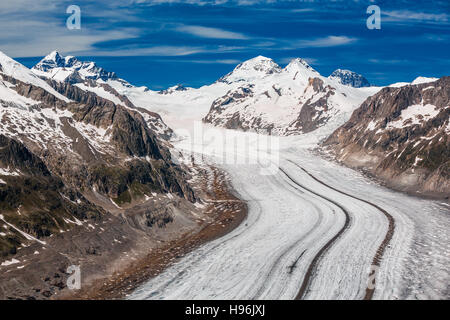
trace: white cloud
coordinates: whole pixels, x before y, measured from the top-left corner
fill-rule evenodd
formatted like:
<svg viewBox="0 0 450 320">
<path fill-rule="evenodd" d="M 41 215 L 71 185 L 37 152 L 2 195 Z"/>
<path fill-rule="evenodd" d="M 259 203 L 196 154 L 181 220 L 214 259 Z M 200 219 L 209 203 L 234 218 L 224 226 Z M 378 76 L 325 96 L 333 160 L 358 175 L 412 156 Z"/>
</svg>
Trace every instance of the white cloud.
<svg viewBox="0 0 450 320">
<path fill-rule="evenodd" d="M 404 59 L 380 59 L 372 58 L 367 60 L 368 62 L 376 64 L 394 64 L 392 65 L 404 64 L 408 63 L 411 61 Z"/>
<path fill-rule="evenodd" d="M 297 13 L 312 12 L 316 11 L 316 9 L 310 8 L 303 8 L 299 9 L 292 9 L 291 12 Z"/>
<path fill-rule="evenodd" d="M 233 32 L 221 29 L 200 26 L 186 25 L 183 25 L 175 28 L 175 30 L 179 32 L 185 33 L 199 37 L 203 38 L 226 39 L 232 39 L 243 40 L 248 39 L 244 34 L 240 33 Z"/>
</svg>

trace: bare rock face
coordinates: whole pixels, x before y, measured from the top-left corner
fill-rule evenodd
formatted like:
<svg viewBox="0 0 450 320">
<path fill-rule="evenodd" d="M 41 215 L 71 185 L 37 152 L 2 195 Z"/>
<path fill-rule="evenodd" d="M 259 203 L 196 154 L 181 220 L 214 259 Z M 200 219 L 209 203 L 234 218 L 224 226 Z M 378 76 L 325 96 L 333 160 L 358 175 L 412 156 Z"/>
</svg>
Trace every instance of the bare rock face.
<svg viewBox="0 0 450 320">
<path fill-rule="evenodd" d="M 0 239 L 0 257 L 15 253 L 20 245 L 33 237 L 39 240 L 72 228 L 78 221 L 87 219 L 92 221 L 101 219 L 104 211 L 87 200 L 77 191 L 66 186 L 59 177 L 52 175 L 41 159 L 32 153 L 21 143 L 0 134 L 0 209 L 1 213 L 0 220 L 3 235 Z"/>
<path fill-rule="evenodd" d="M 328 85 L 325 86 L 323 80 L 316 78 L 309 78 L 309 85 L 317 94 L 310 98 L 304 103 L 300 111 L 299 115 L 297 119 L 292 125 L 297 128 L 301 130 L 303 133 L 307 133 L 313 131 L 328 121 L 330 117 L 327 113 L 330 108 L 328 104 L 328 100 L 331 96 L 335 94 L 335 89 Z M 317 99 L 316 95 L 322 95 Z"/>
<path fill-rule="evenodd" d="M 444 77 L 436 81 L 396 88 L 388 87 L 383 89 L 377 94 L 367 99 L 352 115 L 349 121 L 339 128 L 325 141 L 324 146 L 331 150 L 339 160 L 353 167 L 365 168 L 375 175 L 387 181 L 391 186 L 408 191 L 416 191 L 448 197 L 450 193 L 450 126 L 449 122 L 450 114 L 450 77 Z"/>
</svg>

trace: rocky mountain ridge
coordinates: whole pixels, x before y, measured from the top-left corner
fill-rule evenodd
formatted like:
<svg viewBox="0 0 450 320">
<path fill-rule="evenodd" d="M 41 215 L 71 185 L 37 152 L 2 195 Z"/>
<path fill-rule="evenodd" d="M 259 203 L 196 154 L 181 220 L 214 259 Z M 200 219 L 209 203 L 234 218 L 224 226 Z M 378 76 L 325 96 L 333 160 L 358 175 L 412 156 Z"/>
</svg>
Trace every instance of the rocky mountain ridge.
<svg viewBox="0 0 450 320">
<path fill-rule="evenodd" d="M 181 167 L 173 162 L 169 144 L 159 138 L 142 115 L 143 111 L 117 104 L 90 91 L 85 91 L 69 82 L 50 80 L 45 81 L 23 66 L 4 54 L 0 54 L 0 139 L 2 143 L 0 163 L 0 205 L 4 208 L 2 220 L 16 227 L 19 234 L 25 230 L 38 241 L 77 224 L 68 222 L 77 219 L 102 216 L 100 212 L 111 211 L 119 212 L 156 194 L 167 194 L 194 202 L 195 196 L 187 181 L 187 175 Z M 21 244 L 33 240 L 24 236 L 3 243 L 1 254 L 11 254 Z M 0 238 L 9 237 L 9 233 L 2 234 Z M 46 218 L 42 223 L 37 217 Z"/>
<path fill-rule="evenodd" d="M 110 72 L 98 66 L 93 62 L 87 62 L 81 61 L 72 56 L 63 56 L 55 51 L 45 57 L 31 69 L 34 74 L 55 86 L 62 87 L 57 83 L 66 83 L 79 88 L 83 91 L 92 93 L 117 105 L 123 106 L 141 114 L 145 119 L 147 123 L 157 134 L 160 138 L 169 139 L 172 133 L 172 131 L 164 122 L 158 114 L 135 106 L 126 96 L 118 92 L 107 82 L 114 81 L 125 87 L 131 87 L 133 86 L 121 78 L 120 80 L 114 72 Z"/>
<path fill-rule="evenodd" d="M 449 137 L 450 129 L 450 77 L 444 77 L 436 81 L 413 84 L 397 87 L 386 87 L 376 94 L 368 98 L 352 115 L 349 121 L 339 128 L 325 141 L 324 146 L 334 154 L 338 160 L 352 167 L 363 168 L 386 181 L 389 185 L 401 190 L 450 196 L 450 141 Z"/>
</svg>

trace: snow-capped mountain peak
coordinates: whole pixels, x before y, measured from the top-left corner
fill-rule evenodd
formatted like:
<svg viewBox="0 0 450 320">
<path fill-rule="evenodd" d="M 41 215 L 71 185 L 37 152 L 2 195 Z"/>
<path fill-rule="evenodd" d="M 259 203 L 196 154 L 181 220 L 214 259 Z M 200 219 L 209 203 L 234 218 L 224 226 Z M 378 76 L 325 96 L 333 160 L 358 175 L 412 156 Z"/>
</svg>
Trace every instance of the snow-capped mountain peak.
<svg viewBox="0 0 450 320">
<path fill-rule="evenodd" d="M 246 70 L 255 70 L 260 72 L 271 73 L 276 71 L 280 71 L 280 69 L 279 65 L 274 62 L 271 58 L 269 58 L 262 56 L 258 56 L 256 57 L 248 60 L 237 66 L 235 70 L 237 69 Z"/>
<path fill-rule="evenodd" d="M 0 51 L 0 76 L 3 74 L 9 77 L 11 77 L 24 83 L 33 85 L 41 88 L 45 90 L 53 95 L 57 98 L 64 101 L 69 102 L 70 100 L 66 97 L 62 95 L 57 92 L 52 88 L 44 81 L 37 76 L 26 67 L 8 56 Z M 9 83 L 8 79 L 2 78 Z"/>
<path fill-rule="evenodd" d="M 296 58 L 292 60 L 291 60 L 289 64 L 282 70 L 289 73 L 290 73 L 294 75 L 296 78 L 299 74 L 302 75 L 306 78 L 319 76 L 319 73 L 307 63 L 307 61 L 301 58 Z"/>
<path fill-rule="evenodd" d="M 281 72 L 281 67 L 271 59 L 263 56 L 258 56 L 248 60 L 240 64 L 230 73 L 220 79 L 219 78 L 219 82 L 231 83 L 235 82 L 246 81 L 251 81 L 257 79 L 262 78 L 268 75 Z"/>
<path fill-rule="evenodd" d="M 141 93 L 148 91 L 147 87 L 136 88 L 123 79 L 118 78 L 114 72 L 109 72 L 98 66 L 93 62 L 87 62 L 81 61 L 73 56 L 62 56 L 58 51 L 53 51 L 39 62 L 29 73 L 33 73 L 34 77 L 46 84 L 45 80 L 50 79 L 57 83 L 68 83 L 75 87 L 80 89 L 85 92 L 93 93 L 98 96 L 113 103 L 140 113 L 147 123 L 148 126 L 156 132 L 159 137 L 166 139 L 172 134 L 170 129 L 162 120 L 158 114 L 142 109 L 137 108 L 128 98 L 125 94 L 134 89 Z M 59 84 L 53 84 L 55 87 Z M 144 105 L 146 107 L 147 101 Z"/>
<path fill-rule="evenodd" d="M 364 87 L 368 87 L 371 85 L 370 84 L 366 78 L 365 78 L 361 75 L 352 71 L 343 69 L 336 69 L 329 77 L 329 79 L 334 80 L 344 85 L 351 86 L 357 88 Z"/>
<path fill-rule="evenodd" d="M 66 66 L 66 62 L 64 58 L 60 55 L 58 51 L 53 51 L 45 57 L 34 67 L 36 70 L 40 70 L 46 72 L 51 69 L 59 67 L 64 67 Z"/>
<path fill-rule="evenodd" d="M 440 79 L 438 78 L 430 77 L 426 77 L 420 76 L 413 80 L 411 84 L 413 85 L 418 84 L 434 82 Z"/>
<path fill-rule="evenodd" d="M 117 79 L 117 75 L 113 72 L 109 72 L 102 68 L 97 66 L 94 62 L 86 62 L 78 60 L 75 56 L 63 56 L 57 51 L 53 51 L 33 67 L 33 71 L 40 76 L 53 79 L 59 81 L 78 79 L 87 80 L 85 79 L 96 80 L 100 79 L 106 81 L 109 79 Z"/>
</svg>

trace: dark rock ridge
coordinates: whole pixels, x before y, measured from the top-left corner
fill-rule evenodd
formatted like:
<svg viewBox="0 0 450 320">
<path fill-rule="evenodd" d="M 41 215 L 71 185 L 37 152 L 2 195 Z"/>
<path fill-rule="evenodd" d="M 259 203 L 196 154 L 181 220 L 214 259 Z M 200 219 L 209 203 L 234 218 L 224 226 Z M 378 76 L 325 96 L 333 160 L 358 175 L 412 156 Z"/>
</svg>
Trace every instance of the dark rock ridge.
<svg viewBox="0 0 450 320">
<path fill-rule="evenodd" d="M 336 79 L 342 84 L 350 86 L 357 88 L 365 87 L 369 87 L 370 85 L 369 81 L 366 78 L 359 74 L 349 70 L 336 69 L 329 77 L 331 79 Z"/>
<path fill-rule="evenodd" d="M 450 77 L 444 77 L 436 81 L 415 85 L 409 85 L 398 88 L 388 87 L 366 100 L 358 109 L 354 111 L 349 121 L 339 128 L 324 142 L 324 146 L 333 152 L 339 160 L 352 167 L 364 168 L 372 174 L 385 180 L 390 185 L 396 188 L 407 191 L 417 191 L 445 197 L 450 196 L 450 141 L 449 137 L 450 129 L 449 121 L 450 115 Z"/>
</svg>

